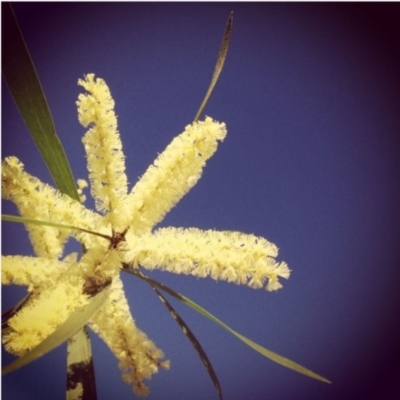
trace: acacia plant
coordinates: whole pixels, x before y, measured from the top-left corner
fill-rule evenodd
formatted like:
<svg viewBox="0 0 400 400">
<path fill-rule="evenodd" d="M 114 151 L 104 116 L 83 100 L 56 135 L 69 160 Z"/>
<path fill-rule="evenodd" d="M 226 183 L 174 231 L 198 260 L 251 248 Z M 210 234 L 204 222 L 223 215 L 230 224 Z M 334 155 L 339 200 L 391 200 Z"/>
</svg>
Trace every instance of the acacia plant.
<svg viewBox="0 0 400 400">
<path fill-rule="evenodd" d="M 154 228 L 164 217 L 197 182 L 207 161 L 215 152 L 227 133 L 226 125 L 210 118 L 200 119 L 226 59 L 233 17 L 229 17 L 210 87 L 196 116 L 157 158 L 137 183 L 129 191 L 125 171 L 125 157 L 114 111 L 114 101 L 106 82 L 91 72 L 77 82 L 86 92 L 79 95 L 77 103 L 79 121 L 87 130 L 82 139 L 86 154 L 90 192 L 95 201 L 95 211 L 85 207 L 82 191 L 87 184 L 83 179 L 75 185 L 63 148 L 56 134 L 43 92 L 11 9 L 7 7 L 3 72 L 14 99 L 55 181 L 56 189 L 45 184 L 25 171 L 22 161 L 13 156 L 6 157 L 2 164 L 2 196 L 16 205 L 21 216 L 3 216 L 3 220 L 25 223 L 35 256 L 2 256 L 2 283 L 28 286 L 28 295 L 3 316 L 3 343 L 6 350 L 19 357 L 4 369 L 2 373 L 8 373 L 36 359 L 62 343 L 68 340 L 68 399 L 94 399 L 96 395 L 89 337 L 86 330 L 88 326 L 103 339 L 118 360 L 123 379 L 137 395 L 146 395 L 150 391 L 144 382 L 161 368 L 169 368 L 169 361 L 164 359 L 164 354 L 136 325 L 129 308 L 119 273 L 128 273 L 147 282 L 153 289 L 199 354 L 221 399 L 222 391 L 216 374 L 208 357 L 192 332 L 161 292 L 169 294 L 221 326 L 263 355 L 287 367 L 324 382 L 330 382 L 307 369 L 260 346 L 235 331 L 189 299 L 146 275 L 145 270 L 161 269 L 166 271 L 216 279 L 273 291 L 282 288 L 279 278 L 289 278 L 290 271 L 286 263 L 276 261 L 278 248 L 266 239 L 238 232 L 175 228 Z M 82 254 L 64 254 L 65 243 L 71 237 L 81 244 Z"/>
</svg>

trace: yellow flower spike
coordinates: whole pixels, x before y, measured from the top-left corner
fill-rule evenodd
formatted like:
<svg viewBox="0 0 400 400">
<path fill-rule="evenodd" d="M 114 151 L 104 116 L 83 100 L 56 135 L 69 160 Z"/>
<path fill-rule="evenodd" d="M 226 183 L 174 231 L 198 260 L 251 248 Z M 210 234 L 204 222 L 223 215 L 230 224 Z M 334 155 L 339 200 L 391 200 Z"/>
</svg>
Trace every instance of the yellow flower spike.
<svg viewBox="0 0 400 400">
<path fill-rule="evenodd" d="M 90 326 L 108 345 L 119 360 L 119 366 L 122 372 L 124 381 L 129 384 L 134 384 L 133 389 L 136 394 L 140 395 L 144 395 L 148 394 L 149 390 L 143 382 L 143 379 L 150 379 L 153 373 L 157 372 L 160 366 L 165 368 L 169 365 L 161 360 L 164 356 L 162 351 L 156 347 L 154 343 L 148 339 L 146 335 L 137 328 L 130 312 L 128 304 L 124 294 L 122 282 L 118 276 L 113 280 L 110 296 L 100 313 L 99 311 L 91 321 Z"/>
<path fill-rule="evenodd" d="M 279 263 L 274 260 L 278 253 L 277 247 L 263 238 L 236 232 L 203 231 L 195 228 L 184 229 L 180 228 L 163 228 L 157 230 L 152 234 L 137 236 L 127 234 L 127 240 L 132 250 L 133 267 L 142 266 L 147 269 L 151 270 L 156 268 L 175 273 L 189 274 L 200 277 L 210 276 L 216 280 L 220 279 L 239 284 L 246 284 L 254 288 L 261 288 L 268 282 L 266 289 L 270 291 L 276 290 L 283 286 L 278 281 L 278 277 L 287 279 L 291 275 L 286 263 Z"/>
<path fill-rule="evenodd" d="M 37 217 L 39 213 L 42 219 L 47 221 L 51 220 L 49 212 L 54 204 L 54 196 L 49 196 L 42 190 L 44 186 L 42 183 L 23 171 L 23 164 L 15 157 L 7 157 L 2 164 L 2 194 L 3 198 L 12 200 L 17 206 L 21 214 L 27 217 Z M 42 257 L 55 258 L 60 257 L 63 251 L 64 244 L 69 235 L 68 231 L 61 231 L 55 228 L 47 227 L 40 227 L 29 225 L 27 229 L 36 254 Z M 35 210 L 31 201 L 34 194 L 36 198 L 38 207 L 42 201 L 47 202 L 47 206 L 40 205 L 40 210 Z"/>
<path fill-rule="evenodd" d="M 82 293 L 82 288 L 83 282 L 69 282 L 65 279 L 56 283 L 51 290 L 45 290 L 32 300 L 27 302 L 25 306 L 13 317 L 8 322 L 9 328 L 3 336 L 3 342 L 7 351 L 20 356 L 33 348 L 37 345 L 53 332 L 60 324 L 62 324 L 73 311 L 87 303 L 87 296 Z"/>
<path fill-rule="evenodd" d="M 22 163 L 15 157 L 7 157 L 2 163 L 2 198 L 15 202 L 22 217 L 77 226 L 91 230 L 99 229 L 103 223 L 100 216 L 87 209 L 78 202 L 63 194 L 24 171 Z M 67 237 L 71 235 L 71 231 L 42 226 L 26 225 L 36 255 L 54 259 L 61 256 Z M 89 248 L 94 241 L 98 241 L 97 237 L 80 232 L 76 234 L 78 239 Z"/>
<path fill-rule="evenodd" d="M 218 123 L 207 117 L 205 121 L 197 122 L 187 126 L 184 132 L 173 140 L 148 169 L 134 187 L 127 200 L 131 219 L 126 222 L 126 227 L 131 227 L 136 234 L 146 233 L 150 231 L 200 179 L 202 171 L 207 161 L 216 151 L 218 141 L 222 141 L 226 135 L 226 127 L 224 123 Z"/>
<path fill-rule="evenodd" d="M 38 257 L 36 258 L 25 256 L 2 256 L 2 266 L 1 270 L 2 280 L 2 284 L 8 285 L 11 284 L 29 286 L 37 286 L 48 280 L 54 280 L 56 276 L 63 272 L 68 266 L 67 262 Z"/>
<path fill-rule="evenodd" d="M 126 220 L 126 213 L 125 200 L 127 193 L 127 178 L 125 172 L 125 159 L 119 134 L 117 130 L 117 119 L 114 112 L 114 101 L 104 80 L 99 78 L 95 79 L 94 74 L 88 74 L 85 80 L 79 80 L 78 84 L 84 87 L 90 94 L 79 94 L 77 103 L 79 120 L 84 127 L 92 126 L 82 139 L 87 156 L 87 162 L 92 195 L 95 201 L 97 211 L 108 213 L 105 215 L 115 231 L 123 231 Z"/>
</svg>

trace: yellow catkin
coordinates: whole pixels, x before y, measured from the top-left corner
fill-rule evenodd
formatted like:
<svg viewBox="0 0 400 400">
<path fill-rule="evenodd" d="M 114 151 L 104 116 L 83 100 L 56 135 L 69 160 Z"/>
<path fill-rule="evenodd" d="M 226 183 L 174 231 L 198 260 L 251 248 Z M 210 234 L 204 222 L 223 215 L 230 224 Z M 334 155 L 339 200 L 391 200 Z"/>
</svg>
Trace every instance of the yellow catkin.
<svg viewBox="0 0 400 400">
<path fill-rule="evenodd" d="M 110 297 L 102 308 L 101 313 L 97 313 L 91 321 L 91 326 L 93 330 L 101 336 L 119 360 L 119 366 L 122 372 L 123 380 L 129 384 L 133 384 L 133 389 L 136 394 L 140 395 L 144 395 L 148 394 L 148 388 L 143 382 L 144 379 L 150 379 L 152 375 L 157 372 L 160 366 L 167 366 L 160 361 L 164 356 L 162 351 L 156 347 L 154 343 L 142 332 L 137 328 L 130 312 L 129 307 L 124 294 L 122 282 L 119 277 L 115 277 L 112 284 Z"/>
<path fill-rule="evenodd" d="M 225 124 L 216 122 L 209 117 L 204 121 L 194 123 L 186 127 L 185 131 L 173 140 L 149 168 L 134 187 L 128 198 L 128 202 L 131 219 L 125 222 L 137 233 L 149 232 L 152 227 L 163 219 L 167 212 L 196 184 L 200 177 L 207 160 L 213 155 L 217 148 L 217 142 L 223 140 L 226 134 Z"/>
<path fill-rule="evenodd" d="M 1 270 L 2 278 L 2 284 L 9 285 L 9 284 L 29 286 L 34 285 L 39 285 L 46 280 L 52 280 L 57 275 L 66 270 L 68 263 L 61 261 L 44 258 L 23 256 L 2 256 L 2 266 Z"/>
<path fill-rule="evenodd" d="M 2 164 L 2 197 L 15 203 L 22 217 L 75 226 L 91 230 L 95 230 L 103 224 L 101 216 L 87 209 L 79 202 L 63 194 L 24 171 L 22 163 L 15 157 L 7 157 Z M 65 241 L 72 232 L 68 230 L 30 224 L 25 226 L 29 232 L 30 240 L 38 257 L 57 258 L 61 256 Z M 95 236 L 79 232 L 75 236 L 89 248 L 99 238 Z"/>
<path fill-rule="evenodd" d="M 114 230 L 122 232 L 126 214 L 124 200 L 127 195 L 127 178 L 125 172 L 125 159 L 122 149 L 122 145 L 117 128 L 117 120 L 114 110 L 114 103 L 108 87 L 102 79 L 94 77 L 94 74 L 87 74 L 84 80 L 79 79 L 78 84 L 85 88 L 90 94 L 80 94 L 77 102 L 79 120 L 84 127 L 91 126 L 82 139 L 86 153 L 92 195 L 95 200 L 97 210 L 105 213 Z"/>
<path fill-rule="evenodd" d="M 277 247 L 263 238 L 236 232 L 203 231 L 193 228 L 188 229 L 176 228 L 163 228 L 156 231 L 152 234 L 137 236 L 127 236 L 132 252 L 132 263 L 134 267 L 141 266 L 148 269 L 163 269 L 170 272 L 188 274 L 200 277 L 209 276 L 214 279 L 219 279 L 239 284 L 247 284 L 251 287 L 256 288 L 264 287 L 267 282 L 266 289 L 270 291 L 279 289 L 281 286 L 278 281 L 279 276 L 286 279 L 290 276 L 290 271 L 285 263 L 279 263 L 275 261 L 278 251 Z"/>
<path fill-rule="evenodd" d="M 19 356 L 32 349 L 47 337 L 61 324 L 67 319 L 70 314 L 78 308 L 84 306 L 87 302 L 87 297 L 82 294 L 82 285 L 77 285 L 77 282 L 58 281 L 53 290 L 47 290 L 37 296 L 34 300 L 30 302 L 8 321 L 9 328 L 3 336 L 3 342 L 7 351 Z"/>
</svg>

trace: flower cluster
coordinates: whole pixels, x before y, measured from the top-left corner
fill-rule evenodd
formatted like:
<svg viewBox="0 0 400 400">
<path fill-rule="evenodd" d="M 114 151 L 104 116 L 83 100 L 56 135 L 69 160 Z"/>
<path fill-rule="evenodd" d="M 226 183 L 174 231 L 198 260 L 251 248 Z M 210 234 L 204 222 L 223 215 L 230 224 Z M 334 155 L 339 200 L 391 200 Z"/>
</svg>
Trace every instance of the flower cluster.
<svg viewBox="0 0 400 400">
<path fill-rule="evenodd" d="M 55 330 L 73 311 L 86 304 L 93 294 L 92 289 L 111 284 L 110 294 L 105 304 L 89 322 L 90 326 L 107 344 L 118 359 L 124 381 L 132 385 L 136 394 L 144 395 L 149 392 L 142 380 L 150 378 L 160 367 L 169 368 L 169 361 L 163 361 L 163 354 L 149 338 L 137 328 L 128 306 L 119 275 L 122 265 L 129 265 L 133 268 L 162 269 L 166 271 L 224 280 L 257 288 L 266 287 L 268 291 L 280 289 L 279 277 L 288 278 L 290 273 L 286 264 L 274 261 L 278 252 L 276 246 L 261 238 L 236 232 L 202 231 L 198 229 L 166 228 L 154 230 L 155 226 L 198 181 L 206 162 L 214 153 L 226 134 L 225 124 L 216 122 L 210 118 L 188 125 L 183 133 L 177 136 L 129 192 L 125 170 L 125 160 L 114 111 L 114 103 L 106 83 L 90 74 L 78 82 L 88 93 L 79 95 L 77 103 L 79 119 L 82 125 L 89 128 L 83 139 L 87 159 L 91 194 L 95 200 L 96 212 L 86 209 L 83 204 L 70 198 L 25 172 L 22 164 L 16 157 L 7 157 L 2 164 L 2 196 L 15 203 L 22 217 L 75 226 L 102 234 L 98 236 L 82 231 L 68 231 L 52 227 L 32 225 L 27 226 L 36 257 L 2 256 L 2 279 L 4 284 L 28 285 L 30 296 L 20 311 L 8 321 L 8 327 L 2 336 L 7 351 L 20 356 L 37 345 Z M 63 257 L 64 245 L 69 236 L 74 236 L 86 250 L 79 260 L 75 253 Z M 79 182 L 79 189 L 84 188 L 84 182 Z"/>
</svg>

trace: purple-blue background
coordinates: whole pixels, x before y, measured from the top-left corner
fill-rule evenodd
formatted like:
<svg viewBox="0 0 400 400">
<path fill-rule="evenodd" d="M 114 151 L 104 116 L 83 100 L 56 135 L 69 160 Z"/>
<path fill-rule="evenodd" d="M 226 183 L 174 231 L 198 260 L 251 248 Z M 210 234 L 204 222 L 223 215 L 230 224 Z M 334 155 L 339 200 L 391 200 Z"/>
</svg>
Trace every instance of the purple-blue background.
<svg viewBox="0 0 400 400">
<path fill-rule="evenodd" d="M 77 79 L 92 71 L 107 81 L 113 95 L 127 162 L 127 172 L 132 185 L 163 148 L 192 120 L 208 86 L 229 11 L 235 11 L 233 34 L 225 68 L 205 113 L 227 124 L 228 137 L 207 165 L 201 181 L 164 220 L 161 225 L 237 230 L 266 237 L 280 247 L 280 256 L 294 272 L 281 291 L 272 293 L 205 279 L 159 273 L 151 275 L 193 299 L 240 332 L 263 345 L 333 380 L 330 386 L 292 372 L 260 356 L 225 331 L 179 303 L 171 301 L 195 333 L 214 364 L 227 400 L 254 399 L 295 400 L 394 399 L 399 392 L 399 232 L 400 228 L 399 95 L 399 4 L 150 4 L 17 4 L 13 5 L 48 100 L 60 136 L 76 178 L 87 177 L 81 138 L 85 130 L 78 124 L 75 102 L 79 92 Z M 197 354 L 148 286 L 128 275 L 123 278 L 136 322 L 165 352 L 171 363 L 171 371 L 162 371 L 151 380 L 151 399 L 218 399 Z M 65 397 L 65 345 L 3 380 L 3 399 L 60 399 Z M 50 183 L 50 177 L 13 103 L 3 79 L 2 102 L 2 157 L 15 154 L 25 163 L 27 171 Z M 122 382 L 116 360 L 103 343 L 93 334 L 93 349 L 99 399 L 134 399 L 131 389 Z M 3 254 L 33 254 L 24 228 L 8 223 L 3 224 Z M 10 288 L 3 290 L 3 310 L 15 302 L 22 293 Z M 2 212 L 15 212 L 6 203 Z"/>
</svg>

